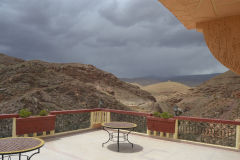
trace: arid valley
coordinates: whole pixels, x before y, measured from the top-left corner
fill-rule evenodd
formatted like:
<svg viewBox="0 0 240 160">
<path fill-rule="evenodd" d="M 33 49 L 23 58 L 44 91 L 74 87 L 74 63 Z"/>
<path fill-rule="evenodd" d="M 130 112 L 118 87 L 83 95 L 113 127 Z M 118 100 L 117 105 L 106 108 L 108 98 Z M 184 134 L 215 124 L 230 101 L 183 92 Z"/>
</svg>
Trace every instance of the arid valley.
<svg viewBox="0 0 240 160">
<path fill-rule="evenodd" d="M 0 56 L 0 113 L 16 113 L 23 108 L 27 108 L 34 113 L 36 113 L 43 109 L 50 111 L 55 110 L 83 109 L 100 107 L 107 108 L 129 110 L 145 112 L 162 111 L 173 113 L 173 106 L 177 105 L 183 111 L 183 115 L 188 116 L 227 119 L 237 119 L 240 115 L 240 76 L 230 71 L 217 75 L 207 80 L 196 86 L 191 87 L 178 82 L 169 81 L 156 83 L 148 85 L 141 85 L 136 82 L 132 83 L 122 81 L 110 73 L 105 72 L 91 65 L 79 64 L 69 64 L 51 63 L 40 61 L 27 61 L 2 54 Z"/>
</svg>

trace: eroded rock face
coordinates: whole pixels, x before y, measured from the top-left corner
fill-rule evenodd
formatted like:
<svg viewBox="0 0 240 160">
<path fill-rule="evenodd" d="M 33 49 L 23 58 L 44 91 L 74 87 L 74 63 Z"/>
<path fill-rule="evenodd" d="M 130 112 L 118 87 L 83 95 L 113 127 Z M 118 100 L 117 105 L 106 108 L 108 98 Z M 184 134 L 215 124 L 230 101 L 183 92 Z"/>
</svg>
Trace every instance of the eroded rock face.
<svg viewBox="0 0 240 160">
<path fill-rule="evenodd" d="M 112 74 L 102 71 L 91 65 L 81 64 L 73 63 L 75 64 L 64 64 L 50 63 L 39 61 L 26 61 L 10 57 L 0 54 L 0 62 L 5 62 L 0 68 L 0 113 L 16 113 L 22 108 L 29 108 L 33 113 L 37 113 L 40 109 L 57 110 L 70 109 L 93 108 L 101 107 L 106 108 L 110 108 L 130 110 L 134 110 L 135 109 L 127 106 L 131 105 L 138 106 L 142 104 L 154 103 L 157 100 L 150 94 L 133 85 L 121 81 Z"/>
<path fill-rule="evenodd" d="M 186 94 L 171 97 L 165 102 L 171 106 L 176 104 L 184 111 L 184 115 L 188 116 L 205 117 L 213 118 L 228 119 L 234 120 L 240 117 L 240 75 L 235 74 L 231 70 L 220 75 L 215 77 L 208 81 L 194 88 L 190 89 L 188 93 Z"/>
</svg>

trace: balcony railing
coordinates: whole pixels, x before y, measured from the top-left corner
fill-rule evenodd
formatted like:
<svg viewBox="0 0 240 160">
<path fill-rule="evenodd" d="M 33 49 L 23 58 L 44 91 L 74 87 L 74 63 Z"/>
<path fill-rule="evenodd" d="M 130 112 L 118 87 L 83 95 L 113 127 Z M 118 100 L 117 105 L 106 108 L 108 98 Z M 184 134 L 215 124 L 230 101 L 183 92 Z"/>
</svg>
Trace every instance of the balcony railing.
<svg viewBox="0 0 240 160">
<path fill-rule="evenodd" d="M 97 109 L 93 110 L 93 109 L 85 109 L 81 110 L 74 110 L 56 111 L 52 111 L 51 114 L 56 115 L 55 129 L 55 133 L 59 133 L 64 132 L 76 130 L 88 128 L 90 127 L 91 116 L 91 112 L 95 112 L 100 110 Z"/>
<path fill-rule="evenodd" d="M 206 119 L 201 118 L 183 117 L 177 117 L 179 122 L 178 123 L 178 138 L 181 139 L 200 142 L 219 145 L 233 147 L 236 147 L 237 133 L 239 122 L 233 121 L 224 120 Z"/>
<path fill-rule="evenodd" d="M 61 111 L 53 111 L 49 113 L 52 115 L 56 115 L 55 126 L 42 133 L 38 133 L 34 131 L 35 129 L 33 125 L 32 133 L 25 133 L 22 135 L 17 135 L 19 126 L 18 128 L 16 121 L 20 117 L 16 114 L 10 114 L 0 115 L 0 137 L 30 136 L 51 136 L 57 134 L 61 134 L 86 129 L 99 128 L 103 122 L 118 121 L 126 121 L 135 123 L 139 126 L 135 129 L 135 132 L 143 133 L 150 136 L 163 137 L 182 140 L 187 141 L 191 141 L 203 143 L 229 147 L 239 149 L 240 141 L 240 122 L 236 121 L 226 120 L 221 120 L 204 118 L 186 117 L 181 116 L 179 117 L 173 117 L 176 119 L 175 124 L 175 133 L 166 133 L 150 130 L 147 125 L 147 117 L 152 114 L 131 111 L 127 111 L 110 109 L 97 108 L 95 109 L 69 110 Z"/>
<path fill-rule="evenodd" d="M 3 114 L 1 115 L 0 116 L 0 138 L 9 137 L 11 137 L 12 136 L 14 131 L 13 132 L 13 128 L 17 127 L 12 125 L 16 123 L 13 122 L 14 119 L 20 117 L 16 114 Z"/>
</svg>

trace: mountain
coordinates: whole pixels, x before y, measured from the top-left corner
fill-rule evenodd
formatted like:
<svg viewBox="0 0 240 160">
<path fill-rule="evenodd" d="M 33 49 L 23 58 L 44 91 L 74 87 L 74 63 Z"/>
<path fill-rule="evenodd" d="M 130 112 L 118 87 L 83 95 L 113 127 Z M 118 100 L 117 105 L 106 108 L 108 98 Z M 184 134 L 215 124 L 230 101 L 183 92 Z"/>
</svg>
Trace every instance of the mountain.
<svg viewBox="0 0 240 160">
<path fill-rule="evenodd" d="M 189 89 L 189 91 L 185 94 L 172 96 L 165 100 L 165 104 L 166 102 L 170 108 L 169 110 L 172 110 L 172 106 L 176 104 L 184 111 L 184 115 L 188 116 L 205 117 L 212 118 L 229 119 L 233 120 L 239 118 L 240 118 L 240 76 L 235 73 L 228 71 L 215 77 L 209 80 L 194 88 Z"/>
<path fill-rule="evenodd" d="M 168 80 L 181 83 L 186 85 L 189 86 L 193 87 L 197 86 L 206 81 L 222 73 L 212 73 L 214 74 L 209 74 L 193 75 L 177 76 L 173 77 L 169 77 Z"/>
<path fill-rule="evenodd" d="M 191 88 L 191 87 L 185 85 L 177 82 L 167 81 L 169 82 L 162 82 L 149 85 L 145 86 L 140 86 L 139 84 L 133 83 L 133 84 L 138 86 L 142 89 L 150 93 L 156 98 L 157 102 L 154 106 L 149 107 L 149 110 L 151 110 L 151 112 L 156 111 L 160 111 L 160 112 L 164 111 L 168 112 L 172 112 L 171 104 L 170 106 L 168 102 L 167 104 L 166 102 L 170 97 L 174 97 L 188 93 Z"/>
<path fill-rule="evenodd" d="M 121 80 L 132 84 L 138 84 L 142 86 L 149 85 L 161 82 L 162 80 L 159 79 L 161 78 L 151 77 L 141 77 L 137 78 L 120 78 Z"/>
<path fill-rule="evenodd" d="M 143 86 L 140 88 L 150 93 L 159 101 L 160 101 L 167 98 L 167 97 L 178 94 L 184 94 L 188 92 L 190 88 L 190 87 L 187 86 L 183 84 L 177 82 L 173 82 L 169 81 L 168 82 L 164 82 L 156 83 L 151 85 Z"/>
<path fill-rule="evenodd" d="M 8 56 L 1 53 L 0 54 L 0 68 L 6 66 L 15 64 L 20 63 L 25 61 L 21 59 Z"/>
<path fill-rule="evenodd" d="M 56 63 L 49 63 L 37 60 L 31 61 L 26 61 L 0 54 L 0 60 L 1 64 L 0 69 L 0 113 L 15 113 L 24 108 L 28 108 L 35 114 L 43 109 L 52 110 L 56 110 L 77 109 L 103 107 L 128 110 L 138 110 L 146 106 L 154 104 L 155 98 L 149 93 L 143 90 L 138 87 L 125 82 L 121 81 L 112 74 L 103 71 L 91 65 L 75 63 L 64 64 Z"/>
<path fill-rule="evenodd" d="M 175 76 L 171 77 L 149 77 L 131 78 L 121 78 L 121 80 L 131 83 L 136 83 L 145 86 L 145 85 L 149 85 L 161 82 L 170 81 L 178 82 L 186 85 L 192 87 L 199 85 L 204 82 L 220 74 L 221 73 L 212 73 L 214 74 L 210 74 L 192 75 Z"/>
</svg>

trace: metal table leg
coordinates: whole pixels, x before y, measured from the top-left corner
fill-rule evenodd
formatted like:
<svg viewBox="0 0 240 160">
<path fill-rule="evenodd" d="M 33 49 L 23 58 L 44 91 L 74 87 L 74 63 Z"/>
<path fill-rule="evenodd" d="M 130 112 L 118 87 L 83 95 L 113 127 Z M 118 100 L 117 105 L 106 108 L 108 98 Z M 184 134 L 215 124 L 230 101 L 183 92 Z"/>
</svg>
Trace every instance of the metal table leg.
<svg viewBox="0 0 240 160">
<path fill-rule="evenodd" d="M 36 154 L 39 154 L 40 152 L 40 147 L 37 152 L 33 153 L 31 156 L 27 157 L 27 160 L 30 160 L 32 157 L 33 156 Z"/>
<path fill-rule="evenodd" d="M 128 136 L 131 132 L 132 130 L 133 132 L 133 129 L 129 131 L 126 135 L 126 139 L 132 146 L 133 149 L 133 143 L 130 142 L 128 138 Z"/>
<path fill-rule="evenodd" d="M 23 155 L 24 156 L 25 156 L 27 160 L 30 160 L 32 157 L 33 156 L 36 154 L 40 153 L 40 147 L 39 149 L 38 147 L 37 152 L 33 153 L 31 156 L 25 155 L 21 154 L 23 153 L 14 154 L 10 155 L 12 154 L 8 155 L 5 156 L 9 156 L 6 158 L 9 160 L 11 160 L 11 157 L 14 156 L 18 157 L 19 160 L 21 160 Z M 1 160 L 5 160 L 3 159 L 5 158 L 3 154 L 1 157 Z"/>
<path fill-rule="evenodd" d="M 106 142 L 102 143 L 102 148 L 104 145 L 104 144 L 108 143 L 110 141 L 111 137 L 111 135 L 109 131 L 104 128 L 106 127 L 103 127 L 103 130 L 107 131 L 109 135 L 109 138 Z"/>
<path fill-rule="evenodd" d="M 119 153 L 119 128 L 118 130 L 118 134 L 117 139 L 118 151 Z"/>
<path fill-rule="evenodd" d="M 107 132 L 108 132 L 109 137 L 107 141 L 103 143 L 102 142 L 102 147 L 107 143 L 110 141 L 117 142 L 117 150 L 119 153 L 120 149 L 120 142 L 122 142 L 126 141 L 131 144 L 131 145 L 133 149 L 133 143 L 130 142 L 128 138 L 128 135 L 135 129 L 133 128 L 129 131 L 126 133 L 123 132 L 123 134 L 122 132 L 123 136 L 121 136 L 123 139 L 124 140 L 120 141 L 120 129 L 118 127 L 117 132 L 117 136 L 114 136 L 114 132 L 112 133 L 110 133 L 104 126 L 103 129 L 104 130 Z M 114 138 L 117 138 L 115 141 Z"/>
</svg>

